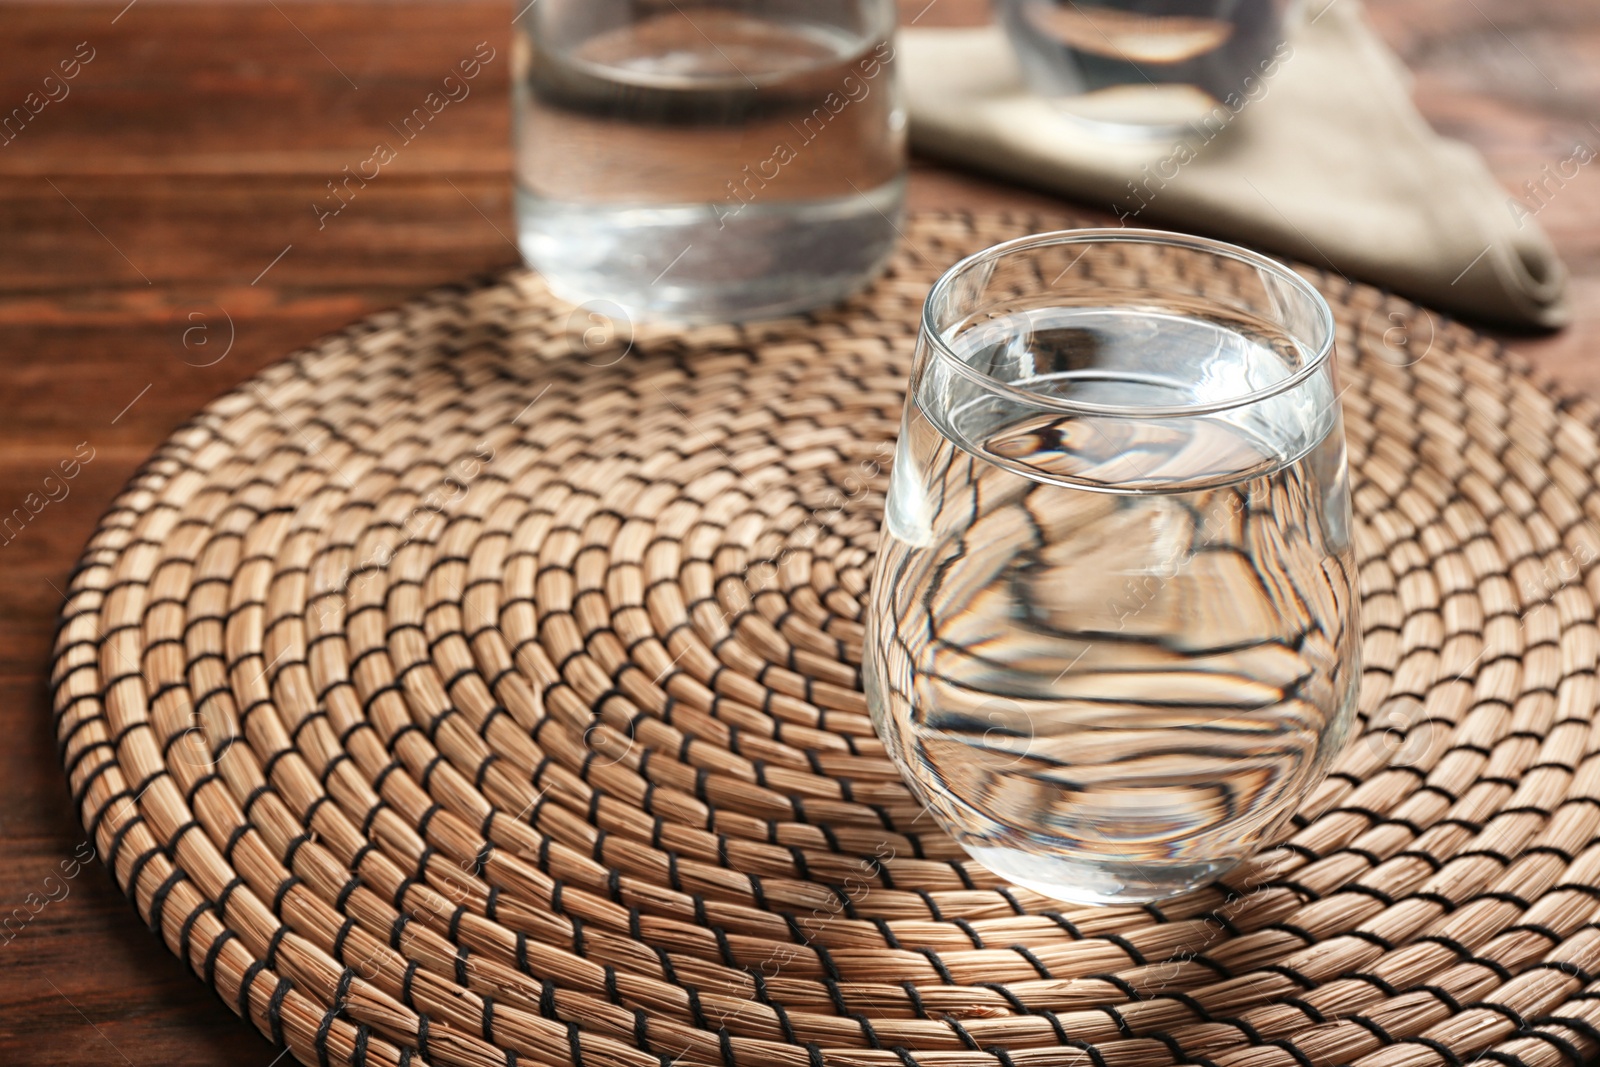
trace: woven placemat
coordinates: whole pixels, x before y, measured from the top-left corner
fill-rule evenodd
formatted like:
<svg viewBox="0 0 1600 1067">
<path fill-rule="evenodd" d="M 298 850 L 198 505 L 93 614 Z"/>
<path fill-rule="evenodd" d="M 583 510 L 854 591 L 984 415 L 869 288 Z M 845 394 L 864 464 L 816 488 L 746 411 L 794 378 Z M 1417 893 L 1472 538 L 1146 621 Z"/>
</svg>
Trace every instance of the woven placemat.
<svg viewBox="0 0 1600 1067">
<path fill-rule="evenodd" d="M 845 309 L 765 326 L 627 331 L 595 309 L 571 310 L 525 271 L 437 291 L 360 323 L 248 381 L 174 433 L 111 507 L 74 572 L 53 667 L 57 729 L 71 790 L 98 851 L 152 930 L 234 1009 L 306 1064 L 610 1065 L 1124 1067 L 1186 1063 L 1254 1067 L 1576 1064 L 1600 1054 L 1600 737 L 1596 709 L 1600 408 L 1554 397 L 1493 342 L 1372 289 L 1308 271 L 1335 307 L 1352 454 L 1365 631 L 1361 734 L 1298 814 L 1293 839 L 1213 888 L 1149 908 L 1069 908 L 996 881 L 924 818 L 873 735 L 860 689 L 862 607 L 920 302 L 942 267 L 983 246 L 1070 219 L 919 216 L 889 274 Z"/>
</svg>

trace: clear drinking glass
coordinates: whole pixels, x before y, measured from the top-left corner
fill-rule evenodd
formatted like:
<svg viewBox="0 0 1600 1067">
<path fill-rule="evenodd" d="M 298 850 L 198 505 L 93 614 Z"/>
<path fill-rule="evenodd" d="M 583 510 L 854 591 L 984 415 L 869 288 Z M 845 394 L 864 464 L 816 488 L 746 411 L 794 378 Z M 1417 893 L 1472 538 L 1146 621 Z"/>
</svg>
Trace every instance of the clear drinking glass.
<svg viewBox="0 0 1600 1067">
<path fill-rule="evenodd" d="M 697 321 L 733 320 L 792 312 L 838 300 L 874 277 L 893 248 L 905 195 L 906 126 L 891 42 L 896 14 L 895 0 L 543 0 L 527 6 L 515 22 L 513 87 L 518 226 L 522 252 L 558 293 L 576 302 L 605 299 L 630 313 Z"/>
<path fill-rule="evenodd" d="M 1292 0 L 1102 0 L 1098 3 L 1079 3 L 1072 0 L 998 0 L 999 12 L 1029 86 L 1040 95 L 1059 99 L 1063 109 L 1101 132 L 1115 136 L 1170 136 L 1195 127 L 1214 134 L 1249 102 L 1261 96 L 1279 64 L 1293 54 L 1286 41 L 1286 23 L 1298 5 Z"/>
<path fill-rule="evenodd" d="M 891 478 L 870 606 L 865 662 L 866 692 L 877 729 L 914 790 L 974 858 L 1010 881 L 1071 902 L 1147 902 L 1203 885 L 1274 839 L 1345 740 L 1354 713 L 1359 637 L 1346 454 L 1336 382 L 1331 311 L 1310 284 L 1276 261 L 1218 242 L 1151 231 L 1108 229 L 1041 234 L 993 247 L 954 266 L 928 296 Z"/>
</svg>

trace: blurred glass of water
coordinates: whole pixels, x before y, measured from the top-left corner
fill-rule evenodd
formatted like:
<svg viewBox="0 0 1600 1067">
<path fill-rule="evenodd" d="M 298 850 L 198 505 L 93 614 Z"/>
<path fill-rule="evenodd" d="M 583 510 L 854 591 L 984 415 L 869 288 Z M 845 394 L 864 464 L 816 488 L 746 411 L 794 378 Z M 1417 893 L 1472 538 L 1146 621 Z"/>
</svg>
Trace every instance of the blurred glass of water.
<svg viewBox="0 0 1600 1067">
<path fill-rule="evenodd" d="M 1291 53 L 1286 41 L 1286 25 L 1296 4 L 1291 0 L 1104 0 L 1098 3 L 1077 3 L 1070 0 L 999 0 L 999 11 L 1030 88 L 1041 95 L 1058 99 L 1065 110 L 1106 136 L 1168 136 L 1204 122 L 1225 122 L 1264 91 L 1265 82 Z"/>
<path fill-rule="evenodd" d="M 896 82 L 892 38 L 894 0 L 541 0 L 516 17 L 514 87 L 517 206 L 521 251 L 557 292 L 576 302 L 608 300 L 631 314 L 697 321 L 738 320 L 792 312 L 839 300 L 875 276 L 892 249 L 903 208 L 906 158 L 904 112 Z"/>
</svg>

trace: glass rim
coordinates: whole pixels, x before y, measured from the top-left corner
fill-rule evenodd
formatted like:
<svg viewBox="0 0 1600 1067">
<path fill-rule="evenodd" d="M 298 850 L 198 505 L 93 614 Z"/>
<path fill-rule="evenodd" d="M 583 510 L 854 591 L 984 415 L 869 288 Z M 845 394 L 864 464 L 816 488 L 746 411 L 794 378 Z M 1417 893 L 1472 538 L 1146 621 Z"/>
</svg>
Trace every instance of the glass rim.
<svg viewBox="0 0 1600 1067">
<path fill-rule="evenodd" d="M 1334 350 L 1336 325 L 1331 308 L 1321 293 L 1296 271 L 1277 259 L 1224 241 L 1161 230 L 1115 227 L 1093 227 L 1036 233 L 998 243 L 966 257 L 949 267 L 933 284 L 922 306 L 921 331 L 934 353 L 958 373 L 976 383 L 1029 406 L 1071 414 L 1131 418 L 1167 418 L 1213 414 L 1250 406 L 1298 387 L 1322 369 Z M 1071 400 L 1023 389 L 970 365 L 950 346 L 934 323 L 934 305 L 962 276 L 978 266 L 1026 249 L 1065 245 L 1123 242 L 1181 247 L 1229 258 L 1262 269 L 1290 285 L 1308 300 L 1324 336 L 1304 364 L 1279 382 L 1235 397 L 1186 405 L 1114 405 Z"/>
</svg>

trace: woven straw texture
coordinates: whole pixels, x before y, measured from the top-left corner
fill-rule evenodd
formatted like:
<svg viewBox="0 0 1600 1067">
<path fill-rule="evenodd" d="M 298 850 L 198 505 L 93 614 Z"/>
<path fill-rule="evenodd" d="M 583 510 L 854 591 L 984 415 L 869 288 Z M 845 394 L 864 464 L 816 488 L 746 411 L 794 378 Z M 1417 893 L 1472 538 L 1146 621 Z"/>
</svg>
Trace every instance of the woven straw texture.
<svg viewBox="0 0 1600 1067">
<path fill-rule="evenodd" d="M 1600 1055 L 1600 733 L 1596 717 L 1600 407 L 1556 398 L 1493 342 L 1371 289 L 1307 270 L 1335 307 L 1352 454 L 1365 634 L 1360 734 L 1296 817 L 1294 837 L 1217 886 L 1149 908 L 1068 908 L 996 881 L 921 815 L 873 734 L 860 690 L 862 607 L 920 301 L 943 266 L 986 245 L 1071 219 L 920 216 L 887 277 L 844 309 L 764 326 L 625 331 L 557 302 L 525 271 L 434 292 L 316 344 L 224 396 L 172 435 L 111 507 L 74 572 L 53 667 L 57 732 L 75 806 L 140 918 L 236 1011 L 306 1064 L 973 1067 L 1200 1065 L 1255 1067 L 1581 1064 Z"/>
</svg>

